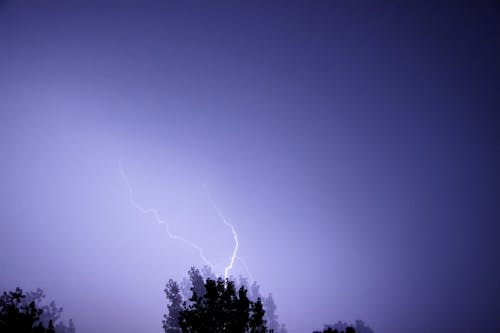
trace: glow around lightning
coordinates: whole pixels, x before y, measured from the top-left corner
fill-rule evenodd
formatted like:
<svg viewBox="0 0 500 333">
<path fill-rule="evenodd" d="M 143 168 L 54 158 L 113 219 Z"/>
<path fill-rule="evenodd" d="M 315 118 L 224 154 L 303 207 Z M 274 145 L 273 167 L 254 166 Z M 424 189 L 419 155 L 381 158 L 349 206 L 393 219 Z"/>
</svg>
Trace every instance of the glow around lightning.
<svg viewBox="0 0 500 333">
<path fill-rule="evenodd" d="M 191 241 L 181 236 L 171 232 L 168 222 L 162 219 L 157 209 L 150 208 L 146 208 L 139 204 L 135 199 L 133 189 L 124 169 L 121 160 L 119 163 L 119 170 L 122 178 L 127 187 L 128 193 L 128 198 L 131 205 L 140 212 L 146 215 L 151 215 L 157 223 L 164 226 L 168 237 L 174 240 L 180 241 L 197 251 L 199 256 L 204 263 L 214 270 L 215 265 L 205 256 L 203 248 Z M 234 263 L 237 258 L 242 262 L 245 262 L 240 258 L 237 255 L 239 247 L 238 236 L 234 226 L 230 223 L 227 220 L 222 214 L 210 197 L 210 201 L 213 207 L 222 221 L 232 232 L 234 241 L 234 248 L 228 264 L 224 270 L 224 278 L 228 278 L 230 270 L 233 268 Z M 247 272 L 248 268 L 244 265 Z"/>
<path fill-rule="evenodd" d="M 217 212 L 217 213 L 224 224 L 230 228 L 232 232 L 235 245 L 233 251 L 232 255 L 230 259 L 230 262 L 228 266 L 226 266 L 224 273 L 224 277 L 227 278 L 230 270 L 231 270 L 234 264 L 235 259 L 237 258 L 237 254 L 239 247 L 239 243 L 237 234 L 235 229 L 233 225 L 227 221 L 227 220 L 220 211 L 215 204 L 211 198 L 212 197 L 209 197 L 212 204 L 212 205 Z"/>
</svg>

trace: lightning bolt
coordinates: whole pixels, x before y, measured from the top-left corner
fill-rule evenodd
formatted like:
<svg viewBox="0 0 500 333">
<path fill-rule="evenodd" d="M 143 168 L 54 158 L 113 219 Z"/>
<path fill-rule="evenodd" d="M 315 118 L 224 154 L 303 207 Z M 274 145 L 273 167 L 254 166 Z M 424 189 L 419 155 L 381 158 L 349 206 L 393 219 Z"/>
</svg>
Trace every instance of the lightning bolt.
<svg viewBox="0 0 500 333">
<path fill-rule="evenodd" d="M 203 249 L 199 246 L 193 242 L 179 235 L 172 233 L 169 225 L 166 221 L 162 219 L 157 209 L 146 208 L 139 204 L 135 199 L 133 189 L 129 180 L 123 168 L 122 162 L 120 160 L 119 165 L 120 174 L 123 180 L 127 187 L 128 193 L 128 198 L 131 205 L 136 209 L 142 213 L 146 215 L 151 215 L 154 219 L 159 225 L 164 225 L 168 237 L 171 239 L 183 242 L 190 247 L 196 250 L 201 260 L 213 270 L 216 265 L 212 264 L 205 255 Z"/>
<path fill-rule="evenodd" d="M 234 243 L 233 253 L 230 258 L 228 266 L 225 267 L 224 272 L 224 278 L 227 279 L 229 275 L 230 270 L 233 268 L 235 260 L 236 260 L 239 247 L 238 235 L 235 228 L 233 224 L 229 223 L 216 204 L 212 197 L 211 193 L 208 188 L 208 186 L 204 183 L 204 188 L 206 192 L 210 202 L 213 208 L 217 213 L 222 222 L 230 229 L 233 235 Z"/>
<path fill-rule="evenodd" d="M 233 224 L 229 223 L 216 204 L 206 183 L 204 183 L 203 186 L 206 192 L 208 198 L 213 208 L 217 213 L 222 222 L 228 227 L 229 227 L 232 232 L 235 245 L 228 266 L 225 266 L 224 275 L 227 280 L 230 271 L 233 267 L 236 259 L 240 262 L 245 270 L 250 280 L 254 280 L 252 273 L 251 273 L 247 264 L 245 260 L 240 256 L 238 256 L 239 245 L 238 236 L 235 228 Z"/>
<path fill-rule="evenodd" d="M 168 237 L 171 239 L 183 242 L 190 247 L 196 250 L 201 260 L 213 270 L 216 267 L 220 265 L 220 263 L 214 265 L 205 255 L 203 250 L 200 246 L 189 240 L 179 235 L 172 233 L 170 229 L 170 225 L 166 221 L 162 219 L 157 209 L 150 208 L 146 208 L 138 203 L 135 199 L 134 192 L 130 182 L 124 170 L 122 161 L 120 160 L 118 164 L 121 177 L 126 185 L 128 192 L 128 196 L 129 202 L 132 206 L 143 214 L 152 216 L 159 225 L 164 225 Z M 204 186 L 206 193 L 213 208 L 216 212 L 220 219 L 232 232 L 234 242 L 234 246 L 232 254 L 229 260 L 229 264 L 224 269 L 224 278 L 227 279 L 231 270 L 233 267 L 237 258 L 241 262 L 251 280 L 253 280 L 252 274 L 250 272 L 246 263 L 242 258 L 238 256 L 239 244 L 238 235 L 234 226 L 234 225 L 227 221 L 226 217 L 222 213 L 213 199 L 205 183 Z"/>
<path fill-rule="evenodd" d="M 225 279 L 227 279 L 229 272 L 233 267 L 235 259 L 237 255 L 239 244 L 237 234 L 233 225 L 229 223 L 224 218 L 224 224 L 231 228 L 235 245 L 232 256 L 231 257 L 230 262 L 228 266 L 226 266 L 224 273 Z"/>
<path fill-rule="evenodd" d="M 229 264 L 225 267 L 224 271 L 224 275 L 225 279 L 227 279 L 229 274 L 229 272 L 233 267 L 236 257 L 237 259 L 237 254 L 239 247 L 238 235 L 237 234 L 234 225 L 228 222 L 226 218 L 225 218 L 217 208 L 217 212 L 219 216 L 223 222 L 231 231 L 233 235 L 234 243 L 234 247 L 233 252 L 230 258 Z"/>
</svg>

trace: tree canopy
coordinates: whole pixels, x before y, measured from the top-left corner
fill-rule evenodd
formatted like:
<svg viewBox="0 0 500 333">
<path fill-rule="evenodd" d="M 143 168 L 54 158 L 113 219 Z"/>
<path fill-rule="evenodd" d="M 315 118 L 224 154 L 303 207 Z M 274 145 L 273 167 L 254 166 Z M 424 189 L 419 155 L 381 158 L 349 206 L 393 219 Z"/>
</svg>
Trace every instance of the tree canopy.
<svg viewBox="0 0 500 333">
<path fill-rule="evenodd" d="M 321 332 L 322 331 L 316 331 L 312 333 L 354 333 L 356 332 L 354 328 L 352 326 L 348 326 L 343 330 L 339 331 L 337 328 L 333 329 L 330 327 L 329 327 L 325 329 Z"/>
<path fill-rule="evenodd" d="M 26 301 L 26 296 L 21 288 L 17 287 L 15 291 L 4 292 L 0 298 L 0 332 L 33 333 L 55 333 L 55 329 L 52 320 L 49 321 L 47 326 L 45 327 L 40 320 L 43 310 L 36 305 L 35 300 L 31 300 L 28 304 Z"/>
<path fill-rule="evenodd" d="M 44 305 L 41 303 L 45 296 L 41 288 L 34 291 L 25 293 L 21 288 L 17 287 L 14 291 L 4 292 L 0 297 L 0 332 L 33 333 L 75 333 L 75 328 L 70 318 L 68 326 L 59 319 L 63 310 L 61 307 L 57 307 L 54 301 Z"/>
<path fill-rule="evenodd" d="M 170 307 L 174 304 L 179 304 L 179 298 L 182 299 L 181 305 L 185 308 L 193 304 L 192 297 L 194 291 L 198 297 L 204 296 L 206 291 L 206 284 L 207 280 L 218 281 L 217 277 L 207 265 L 200 269 L 193 267 L 189 269 L 187 278 L 183 278 L 180 284 L 176 284 L 177 288 L 181 290 L 173 292 L 172 287 L 173 280 L 169 280 L 166 287 L 165 292 L 170 305 L 168 306 L 169 310 L 163 322 L 163 326 L 166 333 L 174 333 L 181 332 L 180 326 L 173 324 L 178 322 L 178 311 L 170 311 Z M 246 292 L 246 297 L 253 303 L 260 301 L 264 315 L 263 319 L 265 320 L 267 329 L 276 333 L 287 333 L 286 327 L 283 323 L 279 323 L 276 310 L 277 308 L 272 295 L 262 296 L 259 289 L 259 285 L 254 281 L 251 285 L 247 279 L 240 276 L 239 279 L 232 277 L 228 278 L 237 295 L 242 287 Z M 170 324 L 165 326 L 167 320 Z"/>
<path fill-rule="evenodd" d="M 248 298 L 246 289 L 242 286 L 237 291 L 232 280 L 219 278 L 216 280 L 208 279 L 206 281 L 204 286 L 205 291 L 204 295 L 199 296 L 193 287 L 190 304 L 185 304 L 185 308 L 179 312 L 179 325 L 183 333 L 200 333 L 198 332 L 215 333 L 227 332 L 234 333 L 264 333 L 269 332 L 265 324 L 263 307 L 260 298 L 257 301 L 253 302 Z"/>
<path fill-rule="evenodd" d="M 240 279 L 239 285 L 230 279 L 216 278 L 209 268 L 205 268 L 201 271 L 193 267 L 188 272 L 189 279 L 184 279 L 180 285 L 171 279 L 168 282 L 164 291 L 169 302 L 168 313 L 164 315 L 163 326 L 166 333 L 221 333 L 225 332 L 232 333 L 262 333 L 273 332 L 266 327 L 265 310 L 261 298 L 251 299 L 248 295 L 247 283 Z"/>
</svg>

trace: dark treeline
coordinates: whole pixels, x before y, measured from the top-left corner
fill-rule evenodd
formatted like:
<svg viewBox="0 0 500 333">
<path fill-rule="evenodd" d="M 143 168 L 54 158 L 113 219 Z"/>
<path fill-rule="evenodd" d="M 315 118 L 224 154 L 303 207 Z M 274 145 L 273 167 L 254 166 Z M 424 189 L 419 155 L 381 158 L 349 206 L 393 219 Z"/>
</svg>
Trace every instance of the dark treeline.
<svg viewBox="0 0 500 333">
<path fill-rule="evenodd" d="M 170 331 L 171 333 L 180 332 L 177 323 L 177 313 L 184 304 L 187 306 L 192 304 L 191 298 L 194 291 L 198 297 L 204 297 L 206 290 L 205 284 L 208 279 L 216 281 L 217 277 L 208 266 L 204 266 L 201 270 L 193 267 L 188 271 L 188 276 L 182 279 L 180 285 L 176 281 L 170 280 L 167 284 L 165 291 L 169 303 L 177 305 L 171 311 L 169 307 L 169 314 L 164 317 L 163 326 L 167 333 L 166 322 L 168 320 L 175 325 L 171 326 L 176 329 Z M 246 292 L 246 296 L 251 302 L 255 303 L 259 300 L 262 305 L 264 312 L 264 318 L 267 328 L 275 333 L 287 333 L 285 324 L 279 322 L 278 316 L 276 310 L 277 308 L 272 294 L 270 293 L 265 296 L 261 294 L 259 285 L 254 281 L 251 285 L 246 278 L 240 276 L 238 279 L 234 278 L 229 279 L 233 288 L 238 291 L 243 287 Z"/>
<path fill-rule="evenodd" d="M 259 287 L 255 281 L 250 286 L 248 280 L 241 277 L 237 280 L 233 278 L 229 279 L 217 278 L 208 267 L 204 267 L 201 271 L 193 267 L 188 272 L 188 278 L 184 278 L 180 284 L 170 278 L 164 291 L 168 301 L 167 312 L 164 316 L 163 325 L 165 333 L 217 333 L 221 332 L 236 333 L 287 333 L 285 325 L 278 323 L 277 308 L 271 293 L 266 297 L 262 297 Z M 326 325 L 322 333 L 374 333 L 363 321 L 357 320 L 354 325 L 349 325 L 340 321 L 333 325 Z M 321 331 L 316 331 L 312 333 L 321 333 Z"/>
<path fill-rule="evenodd" d="M 43 305 L 42 302 L 45 296 L 41 289 L 31 292 L 24 293 L 22 289 L 18 287 L 14 291 L 4 292 L 0 298 L 0 332 L 25 333 L 75 333 L 75 328 L 71 318 L 67 326 L 60 318 L 63 309 L 56 306 L 54 300 L 47 305 Z"/>
<path fill-rule="evenodd" d="M 287 333 L 286 326 L 278 321 L 277 308 L 272 295 L 262 296 L 258 284 L 254 281 L 250 286 L 247 279 L 241 277 L 237 279 L 224 279 L 215 276 L 208 267 L 204 267 L 201 271 L 193 267 L 188 272 L 188 277 L 183 279 L 180 284 L 172 279 L 168 281 L 164 290 L 168 302 L 167 311 L 162 322 L 165 333 Z M 57 307 L 53 301 L 48 304 L 42 303 L 45 296 L 41 289 L 31 292 L 25 292 L 18 287 L 14 291 L 4 292 L 0 297 L 0 332 L 19 333 L 76 333 L 72 319 L 66 324 L 60 319 L 63 308 Z M 357 320 L 353 326 L 340 321 L 331 325 L 325 325 L 323 331 L 316 331 L 312 333 L 373 333 L 372 329 L 365 325 L 363 321 Z"/>
<path fill-rule="evenodd" d="M 344 322 L 339 321 L 335 324 L 325 325 L 324 331 L 322 332 L 344 332 L 348 333 L 349 326 L 355 330 L 350 332 L 363 333 L 374 333 L 374 331 L 361 320 L 356 320 L 354 324 L 355 325 L 350 325 Z M 330 331 L 327 330 L 330 329 Z"/>
</svg>

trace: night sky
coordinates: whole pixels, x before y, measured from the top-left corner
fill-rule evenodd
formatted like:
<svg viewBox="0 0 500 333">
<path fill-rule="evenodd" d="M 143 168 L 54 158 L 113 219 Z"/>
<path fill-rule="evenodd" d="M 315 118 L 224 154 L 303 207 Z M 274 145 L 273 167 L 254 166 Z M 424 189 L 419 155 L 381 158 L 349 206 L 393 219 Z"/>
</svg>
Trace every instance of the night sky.
<svg viewBox="0 0 500 333">
<path fill-rule="evenodd" d="M 156 210 L 172 231 L 199 246 L 221 276 L 234 250 L 233 225 L 238 237 L 238 258 L 229 273 L 256 279 L 265 295 L 272 291 L 279 317 L 291 333 L 307 333 L 336 321 L 364 320 L 377 333 L 500 332 L 500 3 L 496 1 L 253 1 L 203 2 L 47 1 L 0 1 L 0 290 L 41 288 L 64 309 L 64 318 L 73 318 L 78 332 L 162 332 L 161 320 L 167 305 L 163 290 L 168 278 L 181 279 L 190 267 L 204 265 L 197 250 L 183 241 L 171 239 L 153 214 L 143 214 L 128 196 L 130 185 L 136 205 Z"/>
</svg>

